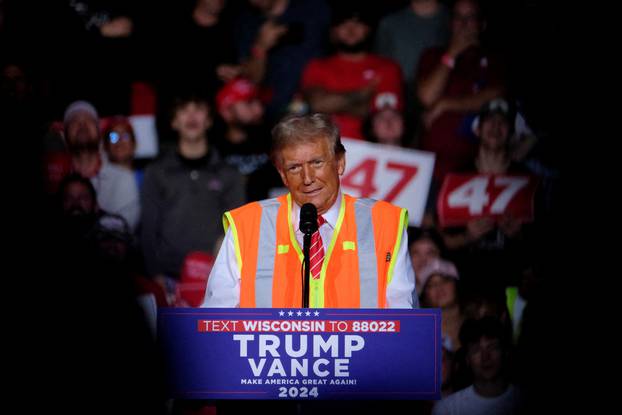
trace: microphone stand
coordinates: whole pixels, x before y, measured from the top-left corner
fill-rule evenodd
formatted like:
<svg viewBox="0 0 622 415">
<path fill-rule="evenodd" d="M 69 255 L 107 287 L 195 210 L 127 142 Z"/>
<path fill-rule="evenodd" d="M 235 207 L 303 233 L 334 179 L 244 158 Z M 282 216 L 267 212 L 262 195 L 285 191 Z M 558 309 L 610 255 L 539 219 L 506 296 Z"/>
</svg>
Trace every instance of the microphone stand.
<svg viewBox="0 0 622 415">
<path fill-rule="evenodd" d="M 310 280 L 310 249 L 312 233 L 304 233 L 303 238 L 303 246 L 304 262 L 303 267 L 304 271 L 303 278 L 303 296 L 302 300 L 303 308 L 309 308 L 309 302 Z"/>
<path fill-rule="evenodd" d="M 318 226 L 317 209 L 312 203 L 306 203 L 301 206 L 300 215 L 300 221 L 299 228 L 303 234 L 303 252 L 304 256 L 303 269 L 302 296 L 303 294 L 302 302 L 303 308 L 309 308 L 310 278 L 310 251 L 312 235 L 318 230 Z"/>
</svg>

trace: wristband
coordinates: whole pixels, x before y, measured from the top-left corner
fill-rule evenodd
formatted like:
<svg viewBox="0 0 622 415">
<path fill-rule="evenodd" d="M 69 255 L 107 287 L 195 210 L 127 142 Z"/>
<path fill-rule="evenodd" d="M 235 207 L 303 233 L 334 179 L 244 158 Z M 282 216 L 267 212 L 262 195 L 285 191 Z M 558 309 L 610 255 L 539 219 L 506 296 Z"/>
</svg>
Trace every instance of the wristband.
<svg viewBox="0 0 622 415">
<path fill-rule="evenodd" d="M 449 69 L 453 69 L 455 66 L 455 59 L 452 57 L 447 53 L 445 53 L 441 58 L 441 63 L 448 67 Z"/>
<path fill-rule="evenodd" d="M 261 59 L 265 59 L 267 52 L 266 54 L 266 50 L 257 46 L 253 46 L 251 49 L 251 54 L 254 58 Z"/>
</svg>

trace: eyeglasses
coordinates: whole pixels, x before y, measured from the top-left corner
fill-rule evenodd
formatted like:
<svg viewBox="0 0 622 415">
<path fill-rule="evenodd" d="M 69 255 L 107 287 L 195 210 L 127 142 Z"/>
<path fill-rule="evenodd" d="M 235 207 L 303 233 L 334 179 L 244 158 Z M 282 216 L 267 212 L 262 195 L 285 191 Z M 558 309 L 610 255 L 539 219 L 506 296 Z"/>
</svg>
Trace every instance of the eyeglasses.
<svg viewBox="0 0 622 415">
<path fill-rule="evenodd" d="M 132 135 L 131 134 L 127 132 L 119 133 L 115 131 L 111 131 L 107 136 L 107 140 L 112 144 L 116 144 L 120 141 L 129 141 L 133 139 Z"/>
</svg>

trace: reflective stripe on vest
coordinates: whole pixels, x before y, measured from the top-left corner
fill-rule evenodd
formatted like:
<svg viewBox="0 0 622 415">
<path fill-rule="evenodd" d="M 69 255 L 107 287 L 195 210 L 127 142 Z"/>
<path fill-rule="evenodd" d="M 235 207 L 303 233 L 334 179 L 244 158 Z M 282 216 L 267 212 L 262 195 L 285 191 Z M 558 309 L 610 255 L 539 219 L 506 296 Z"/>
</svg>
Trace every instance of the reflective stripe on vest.
<svg viewBox="0 0 622 415">
<path fill-rule="evenodd" d="M 362 198 L 355 201 L 355 217 L 357 229 L 357 242 L 360 282 L 360 304 L 361 308 L 378 308 L 378 274 L 375 244 L 371 210 L 376 201 L 371 199 Z"/>
<path fill-rule="evenodd" d="M 273 273 L 276 249 L 276 220 L 279 207 L 279 203 L 277 199 L 267 199 L 259 202 L 262 208 L 261 219 L 259 233 L 259 240 L 255 286 L 255 305 L 259 308 L 268 308 L 272 307 L 272 297 Z"/>
<path fill-rule="evenodd" d="M 518 296 L 518 288 L 516 287 L 506 287 L 506 306 L 507 306 L 511 321 L 515 319 L 514 313 L 515 314 L 514 306 L 516 301 L 516 299 Z"/>
</svg>

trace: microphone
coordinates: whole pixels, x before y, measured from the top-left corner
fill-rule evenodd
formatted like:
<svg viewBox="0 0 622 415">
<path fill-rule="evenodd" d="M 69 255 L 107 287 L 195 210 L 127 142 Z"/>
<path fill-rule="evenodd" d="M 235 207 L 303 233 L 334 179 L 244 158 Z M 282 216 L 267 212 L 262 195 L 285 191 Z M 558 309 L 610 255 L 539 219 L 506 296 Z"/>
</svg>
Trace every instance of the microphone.
<svg viewBox="0 0 622 415">
<path fill-rule="evenodd" d="M 299 222 L 299 230 L 304 233 L 303 240 L 303 247 L 304 261 L 303 265 L 304 271 L 302 274 L 302 300 L 303 308 L 309 308 L 309 298 L 310 260 L 310 252 L 311 238 L 314 232 L 316 232 L 318 228 L 317 217 L 317 209 L 312 203 L 305 203 L 301 208 Z"/>
<path fill-rule="evenodd" d="M 311 203 L 306 203 L 301 207 L 300 216 L 299 227 L 300 231 L 307 235 L 311 235 L 318 229 L 317 218 L 317 208 Z"/>
</svg>

